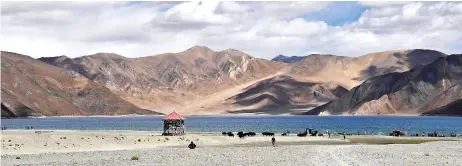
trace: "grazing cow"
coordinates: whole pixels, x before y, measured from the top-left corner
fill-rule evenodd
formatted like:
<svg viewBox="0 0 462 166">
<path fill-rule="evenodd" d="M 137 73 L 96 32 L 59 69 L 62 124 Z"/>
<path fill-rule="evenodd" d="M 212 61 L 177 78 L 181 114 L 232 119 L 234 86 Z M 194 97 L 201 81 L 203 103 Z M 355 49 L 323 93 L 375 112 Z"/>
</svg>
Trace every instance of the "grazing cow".
<svg viewBox="0 0 462 166">
<path fill-rule="evenodd" d="M 237 133 L 237 134 L 239 138 L 243 138 L 247 135 L 244 135 L 244 133 L 240 131 L 240 132 Z"/>
<path fill-rule="evenodd" d="M 311 135 L 311 130 L 313 129 L 309 129 L 307 128 L 304 130 L 306 131 L 298 134 L 296 135 L 299 137 L 306 137 L 308 134 L 308 130 Z"/>
<path fill-rule="evenodd" d="M 256 133 L 254 132 L 248 132 L 243 134 L 246 136 L 256 136 Z"/>
<path fill-rule="evenodd" d="M 222 135 L 225 136 L 227 135 L 227 132 L 222 132 Z"/>
<path fill-rule="evenodd" d="M 229 132 L 227 133 L 229 137 L 234 137 L 234 134 L 231 132 Z"/>
<path fill-rule="evenodd" d="M 268 132 L 262 132 L 262 135 L 265 136 L 274 136 L 274 133 Z"/>
<path fill-rule="evenodd" d="M 315 132 L 314 130 L 311 134 L 311 136 L 316 136 L 318 133 L 317 129 Z"/>
<path fill-rule="evenodd" d="M 305 132 L 306 133 L 300 133 L 296 135 L 299 137 L 305 137 L 309 134 Z"/>
<path fill-rule="evenodd" d="M 287 136 L 287 133 L 283 133 L 280 135 L 284 136 Z"/>
<path fill-rule="evenodd" d="M 162 136 L 173 136 L 173 134 L 171 133 L 162 133 Z"/>
</svg>

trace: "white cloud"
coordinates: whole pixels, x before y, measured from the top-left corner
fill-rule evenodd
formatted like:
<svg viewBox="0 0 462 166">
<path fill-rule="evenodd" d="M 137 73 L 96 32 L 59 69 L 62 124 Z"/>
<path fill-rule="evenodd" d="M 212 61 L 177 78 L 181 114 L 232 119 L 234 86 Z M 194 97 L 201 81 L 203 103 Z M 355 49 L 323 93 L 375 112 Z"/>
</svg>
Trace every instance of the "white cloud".
<svg viewBox="0 0 462 166">
<path fill-rule="evenodd" d="M 412 1 L 360 1 L 359 3 L 362 5 L 370 7 L 381 7 L 392 6 L 403 5 L 413 3 Z"/>
<path fill-rule="evenodd" d="M 269 22 L 262 28 L 260 34 L 266 36 L 280 36 L 301 37 L 313 35 L 321 33 L 327 31 L 328 26 L 325 22 L 319 21 L 308 22 L 301 18 L 296 18 L 296 19 L 288 21 Z"/>
<path fill-rule="evenodd" d="M 304 55 L 311 52 L 328 53 L 346 56 L 356 56 L 378 51 L 415 48 L 435 49 L 448 53 L 460 53 L 462 40 L 462 3 L 456 2 L 444 2 L 426 3 L 422 2 L 390 3 L 380 3 L 360 2 L 360 4 L 370 7 L 357 20 L 342 26 L 330 26 L 321 19 L 314 21 L 306 20 L 302 17 L 318 12 L 327 12 L 328 2 L 218 2 L 212 1 L 196 2 L 137 2 L 84 2 L 1 2 L 1 41 L 2 50 L 17 52 L 35 57 L 65 55 L 73 57 L 101 52 L 113 52 L 130 57 L 153 55 L 168 52 L 179 52 L 195 45 L 204 45 L 216 50 L 231 48 L 238 49 L 257 57 L 271 58 L 279 54 L 292 55 Z"/>
<path fill-rule="evenodd" d="M 209 25 L 221 25 L 228 24 L 232 22 L 231 18 L 224 15 L 215 14 L 215 10 L 220 2 L 216 1 L 208 1 L 204 2 L 198 1 L 192 1 L 190 2 L 186 2 L 175 6 L 163 13 L 156 15 L 151 22 L 153 26 L 161 26 L 167 29 L 171 28 L 180 30 L 185 29 L 199 28 L 203 28 Z"/>
</svg>

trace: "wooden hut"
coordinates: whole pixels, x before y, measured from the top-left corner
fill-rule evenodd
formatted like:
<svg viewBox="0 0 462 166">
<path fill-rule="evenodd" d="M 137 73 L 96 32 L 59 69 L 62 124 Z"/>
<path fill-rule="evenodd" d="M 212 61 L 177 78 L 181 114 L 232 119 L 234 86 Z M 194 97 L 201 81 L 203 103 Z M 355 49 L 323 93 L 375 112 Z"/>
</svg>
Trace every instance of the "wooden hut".
<svg viewBox="0 0 462 166">
<path fill-rule="evenodd" d="M 163 118 L 164 126 L 163 134 L 161 135 L 170 135 L 168 136 L 182 135 L 185 133 L 184 126 L 184 120 L 187 119 L 174 111 Z"/>
</svg>

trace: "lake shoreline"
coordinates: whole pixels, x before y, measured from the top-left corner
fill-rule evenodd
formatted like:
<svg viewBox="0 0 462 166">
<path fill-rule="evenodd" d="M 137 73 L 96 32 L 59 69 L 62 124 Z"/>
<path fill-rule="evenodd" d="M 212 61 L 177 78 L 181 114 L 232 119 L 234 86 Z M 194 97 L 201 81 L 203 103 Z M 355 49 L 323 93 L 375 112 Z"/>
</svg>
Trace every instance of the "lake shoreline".
<svg viewBox="0 0 462 166">
<path fill-rule="evenodd" d="M 462 161 L 462 138 L 414 137 L 398 137 L 369 135 L 365 136 L 347 136 L 345 141 L 341 135 L 329 137 L 325 136 L 298 137 L 294 134 L 287 136 L 282 136 L 276 132 L 276 147 L 271 146 L 271 138 L 260 134 L 256 136 L 243 138 L 225 136 L 215 132 L 202 132 L 190 133 L 180 136 L 160 136 L 161 132 L 144 131 L 140 132 L 132 131 L 65 131 L 49 130 L 39 134 L 34 131 L 2 131 L 1 137 L 2 147 L 2 165 L 67 165 L 71 163 L 78 165 L 109 165 L 113 166 L 126 165 L 149 165 L 153 163 L 161 165 L 232 165 L 238 163 L 246 165 L 343 165 L 379 165 L 405 164 L 428 165 L 429 160 L 435 165 L 456 165 Z M 192 140 L 197 145 L 197 149 L 191 150 L 186 147 Z M 133 160 L 129 158 L 139 155 L 139 160 Z M 444 160 L 439 158 L 445 156 Z M 182 155 L 178 159 L 178 154 Z"/>
<path fill-rule="evenodd" d="M 189 132 L 182 136 L 161 136 L 161 132 L 147 131 L 128 131 L 112 130 L 90 131 L 68 130 L 7 130 L 2 132 L 2 154 L 30 154 L 66 152 L 97 151 L 127 150 L 134 149 L 185 147 L 193 140 L 199 147 L 237 147 L 241 146 L 250 147 L 269 146 L 271 137 L 263 136 L 257 132 L 257 136 L 241 138 L 224 136 L 218 132 Z M 280 145 L 334 145 L 357 144 L 371 144 L 420 143 L 436 141 L 462 141 L 462 137 L 397 137 L 374 135 L 347 135 L 345 141 L 342 135 L 333 135 L 329 139 L 327 135 L 319 136 L 297 137 L 295 133 L 288 136 L 281 136 L 281 133 L 275 133 L 275 137 Z"/>
<path fill-rule="evenodd" d="M 366 133 L 369 135 L 387 135 L 394 130 L 400 130 L 410 135 L 417 135 L 432 133 L 436 131 L 441 135 L 449 136 L 452 134 L 462 134 L 462 119 L 458 117 L 386 117 L 378 116 L 374 117 L 364 116 L 331 116 L 327 117 L 319 116 L 188 116 L 185 122 L 186 132 L 190 133 L 201 132 L 236 132 L 240 131 L 249 132 L 274 132 L 279 133 L 284 132 L 297 133 L 304 132 L 306 128 L 311 128 L 315 131 L 325 134 L 327 130 L 333 133 L 344 133 L 358 135 L 362 135 Z M 141 116 L 139 117 L 58 117 L 23 119 L 9 119 L 1 120 L 3 129 L 10 130 L 17 130 L 21 131 L 30 129 L 39 130 L 100 131 L 116 130 L 127 131 L 163 131 L 163 116 Z"/>
</svg>

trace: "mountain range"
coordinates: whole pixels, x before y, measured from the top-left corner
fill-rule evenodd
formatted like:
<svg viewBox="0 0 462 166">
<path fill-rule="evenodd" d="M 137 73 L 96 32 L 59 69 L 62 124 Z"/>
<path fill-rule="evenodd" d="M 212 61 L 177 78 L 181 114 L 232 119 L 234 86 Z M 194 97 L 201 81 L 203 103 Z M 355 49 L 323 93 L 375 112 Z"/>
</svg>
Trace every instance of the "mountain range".
<svg viewBox="0 0 462 166">
<path fill-rule="evenodd" d="M 27 114 L 51 116 L 71 115 L 165 114 L 174 110 L 186 115 L 229 114 L 266 114 L 357 115 L 461 115 L 460 111 L 453 111 L 447 109 L 456 108 L 462 95 L 459 83 L 461 70 L 460 55 L 447 55 L 438 51 L 421 49 L 388 51 L 368 54 L 357 57 L 340 56 L 325 54 L 313 54 L 301 57 L 286 57 L 281 55 L 271 60 L 257 58 L 235 49 L 215 51 L 203 46 L 195 46 L 184 51 L 136 58 L 129 58 L 112 53 L 100 53 L 74 58 L 62 56 L 34 59 L 27 56 L 2 51 L 2 116 L 21 116 L 26 109 Z"/>
<path fill-rule="evenodd" d="M 277 61 L 287 63 L 291 63 L 289 64 L 295 63 L 301 60 L 302 59 L 304 58 L 301 56 L 289 56 L 279 55 L 274 58 L 270 60 L 275 61 Z"/>
<path fill-rule="evenodd" d="M 367 115 L 408 114 L 412 115 L 430 112 L 435 115 L 439 113 L 431 110 L 447 105 L 462 98 L 461 80 L 462 80 L 462 55 L 449 55 L 451 56 L 442 57 L 427 65 L 418 66 L 406 72 L 398 73 L 400 72 L 390 73 L 370 78 L 341 97 L 324 105 L 311 110 L 305 113 L 314 115 L 323 114 L 334 114 Z"/>
<path fill-rule="evenodd" d="M 2 52 L 1 63 L 2 82 L 1 93 L 1 117 L 35 116 L 91 115 L 115 115 L 138 114 L 160 114 L 160 113 L 140 108 L 126 101 L 114 94 L 107 88 L 85 77 L 74 71 L 49 65 L 33 58 L 26 56 L 8 52 Z"/>
</svg>

